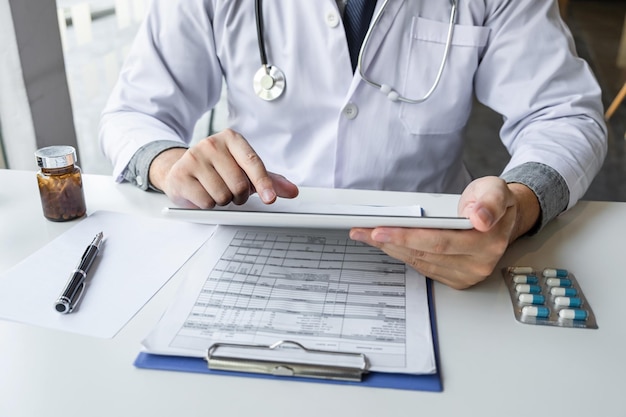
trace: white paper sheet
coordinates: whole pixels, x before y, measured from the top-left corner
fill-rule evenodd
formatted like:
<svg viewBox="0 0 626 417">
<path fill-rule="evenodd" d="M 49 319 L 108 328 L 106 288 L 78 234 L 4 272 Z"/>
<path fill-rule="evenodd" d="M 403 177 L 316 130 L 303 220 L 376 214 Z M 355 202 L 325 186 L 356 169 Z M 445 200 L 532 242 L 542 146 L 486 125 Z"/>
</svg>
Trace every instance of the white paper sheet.
<svg viewBox="0 0 626 417">
<path fill-rule="evenodd" d="M 252 228 L 221 226 L 180 272 L 187 276 L 173 304 L 153 331 L 144 342 L 144 347 L 152 353 L 198 357 L 205 356 L 208 348 L 216 342 L 270 345 L 280 340 L 293 340 L 310 349 L 333 350 L 366 354 L 373 371 L 425 374 L 436 372 L 425 277 L 375 248 L 350 240 L 345 232 L 326 230 Z M 305 358 L 289 358 L 306 362 Z"/>
<path fill-rule="evenodd" d="M 174 274 L 212 233 L 215 227 L 105 211 L 97 211 L 63 234 L 0 276 L 0 318 L 55 329 L 104 338 L 113 337 Z M 101 249 L 88 274 L 87 287 L 77 309 L 69 314 L 61 314 L 54 310 L 54 304 L 87 246 L 100 230 L 105 234 Z"/>
</svg>

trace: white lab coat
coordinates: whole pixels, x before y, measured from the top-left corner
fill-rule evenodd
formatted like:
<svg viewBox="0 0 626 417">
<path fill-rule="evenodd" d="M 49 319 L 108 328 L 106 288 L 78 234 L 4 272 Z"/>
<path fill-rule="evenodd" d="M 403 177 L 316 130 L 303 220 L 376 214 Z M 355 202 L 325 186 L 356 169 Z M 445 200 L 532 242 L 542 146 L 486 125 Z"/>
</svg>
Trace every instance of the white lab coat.
<svg viewBox="0 0 626 417">
<path fill-rule="evenodd" d="M 269 103 L 254 95 L 252 79 L 260 64 L 255 25 L 254 4 L 251 0 L 153 0 L 149 16 L 140 30 L 103 115 L 100 139 L 102 148 L 114 164 L 114 175 L 118 178 L 136 150 L 149 141 L 162 139 L 189 142 L 196 120 L 219 100 L 223 73 L 228 91 L 229 126 L 247 138 L 270 170 L 282 174 L 299 185 L 310 186 L 460 193 L 470 180 L 462 161 L 464 128 L 470 113 L 473 97 L 505 116 L 500 138 L 513 156 L 505 170 L 532 160 L 553 167 L 565 179 L 570 191 L 570 207 L 581 197 L 600 168 L 607 149 L 599 87 L 585 62 L 575 57 L 571 36 L 559 17 L 555 1 L 461 0 L 452 45 L 441 82 L 431 98 L 420 104 L 395 103 L 352 73 L 344 29 L 334 0 L 264 0 L 264 38 L 269 64 L 279 66 L 286 74 L 286 89 L 282 97 Z M 392 0 L 371 37 L 363 66 L 370 79 L 390 85 L 409 98 L 421 97 L 431 87 L 443 54 L 451 6 L 447 0 Z"/>
</svg>

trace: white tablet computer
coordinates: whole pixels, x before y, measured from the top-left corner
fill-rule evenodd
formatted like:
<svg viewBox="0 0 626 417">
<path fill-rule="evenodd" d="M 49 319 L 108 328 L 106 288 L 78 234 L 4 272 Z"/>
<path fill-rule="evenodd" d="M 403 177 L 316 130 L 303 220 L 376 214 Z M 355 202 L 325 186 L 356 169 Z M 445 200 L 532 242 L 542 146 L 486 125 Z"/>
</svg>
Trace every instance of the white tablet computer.
<svg viewBox="0 0 626 417">
<path fill-rule="evenodd" d="M 423 216 L 423 211 L 421 207 L 416 205 L 406 206 L 348 205 L 325 204 L 301 202 L 297 200 L 281 199 L 270 205 L 263 204 L 258 197 L 252 196 L 245 204 L 237 206 L 233 204 L 208 210 L 167 207 L 162 212 L 168 217 L 197 223 L 248 226 L 347 229 L 358 227 L 370 228 L 379 226 L 400 227 L 454 229 L 472 229 L 470 219 L 459 217 L 439 217 Z"/>
</svg>

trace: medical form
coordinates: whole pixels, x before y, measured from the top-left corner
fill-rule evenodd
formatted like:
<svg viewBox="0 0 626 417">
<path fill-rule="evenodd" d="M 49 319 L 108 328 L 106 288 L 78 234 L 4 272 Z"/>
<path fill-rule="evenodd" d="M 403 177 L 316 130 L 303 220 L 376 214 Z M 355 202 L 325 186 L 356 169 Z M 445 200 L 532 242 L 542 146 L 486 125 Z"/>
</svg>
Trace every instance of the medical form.
<svg viewBox="0 0 626 417">
<path fill-rule="evenodd" d="M 377 249 L 349 239 L 347 232 L 337 230 L 266 228 L 218 226 L 214 234 L 181 270 L 185 280 L 173 303 L 154 330 L 144 341 L 144 348 L 151 353 L 203 357 L 212 343 L 271 344 L 288 338 L 312 349 L 362 353 L 366 355 L 373 371 L 424 374 L 435 373 L 436 369 L 425 277 Z"/>
</svg>

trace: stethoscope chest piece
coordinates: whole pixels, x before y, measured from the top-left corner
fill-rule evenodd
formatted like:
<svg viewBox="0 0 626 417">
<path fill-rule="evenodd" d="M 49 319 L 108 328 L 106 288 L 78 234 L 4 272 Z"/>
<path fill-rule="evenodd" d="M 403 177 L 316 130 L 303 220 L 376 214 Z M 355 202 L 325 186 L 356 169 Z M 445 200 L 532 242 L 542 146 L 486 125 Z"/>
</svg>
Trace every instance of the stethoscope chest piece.
<svg viewBox="0 0 626 417">
<path fill-rule="evenodd" d="M 277 67 L 269 65 L 263 65 L 255 74 L 253 81 L 254 90 L 258 97 L 267 101 L 271 101 L 281 96 L 284 91 L 286 85 L 284 73 Z"/>
</svg>

